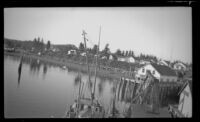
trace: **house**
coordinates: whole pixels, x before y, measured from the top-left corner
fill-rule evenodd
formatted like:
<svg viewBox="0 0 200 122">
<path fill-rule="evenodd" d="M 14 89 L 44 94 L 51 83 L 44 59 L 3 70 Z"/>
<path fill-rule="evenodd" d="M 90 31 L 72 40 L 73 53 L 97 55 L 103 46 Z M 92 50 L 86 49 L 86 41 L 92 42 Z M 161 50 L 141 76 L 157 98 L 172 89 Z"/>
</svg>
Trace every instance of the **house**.
<svg viewBox="0 0 200 122">
<path fill-rule="evenodd" d="M 139 77 L 137 78 L 143 79 L 145 76 L 147 71 L 150 71 L 153 76 L 158 79 L 160 80 L 158 81 L 165 82 L 175 82 L 177 81 L 177 77 L 175 71 L 173 70 L 169 67 L 163 65 L 159 65 L 155 63 L 149 63 L 151 64 L 147 64 L 141 67 L 137 70 L 136 77 Z"/>
<path fill-rule="evenodd" d="M 83 56 L 86 56 L 86 53 L 84 52 L 79 55 Z"/>
<path fill-rule="evenodd" d="M 117 59 L 119 61 L 125 62 L 126 60 L 126 58 L 124 57 L 119 56 Z"/>
<path fill-rule="evenodd" d="M 39 57 L 41 54 L 41 52 L 38 52 Z"/>
<path fill-rule="evenodd" d="M 109 55 L 109 60 L 113 60 L 114 58 L 112 54 Z"/>
<path fill-rule="evenodd" d="M 68 53 L 68 55 L 76 55 L 76 53 L 77 55 L 76 50 L 69 50 Z"/>
<path fill-rule="evenodd" d="M 161 65 L 170 66 L 170 61 L 162 60 L 161 60 L 157 62 L 159 63 L 157 64 Z"/>
<path fill-rule="evenodd" d="M 106 56 L 102 56 L 101 59 L 107 59 L 107 57 Z"/>
<path fill-rule="evenodd" d="M 179 100 L 178 111 L 182 113 L 184 117 L 192 117 L 192 82 L 193 81 L 189 80 L 186 82 L 185 83 L 179 93 L 180 97 Z"/>
<path fill-rule="evenodd" d="M 139 63 L 140 65 L 149 64 L 152 62 L 145 60 L 140 60 Z"/>
<path fill-rule="evenodd" d="M 131 56 L 126 58 L 126 62 L 133 63 L 135 63 L 135 59 Z"/>
<path fill-rule="evenodd" d="M 119 56 L 118 59 L 118 61 L 126 62 L 131 63 L 135 63 L 135 60 L 132 56 L 128 57 L 123 57 Z"/>
<path fill-rule="evenodd" d="M 177 70 L 184 70 L 184 72 L 187 68 L 186 65 L 181 62 L 176 62 L 173 66 L 174 69 Z"/>
</svg>

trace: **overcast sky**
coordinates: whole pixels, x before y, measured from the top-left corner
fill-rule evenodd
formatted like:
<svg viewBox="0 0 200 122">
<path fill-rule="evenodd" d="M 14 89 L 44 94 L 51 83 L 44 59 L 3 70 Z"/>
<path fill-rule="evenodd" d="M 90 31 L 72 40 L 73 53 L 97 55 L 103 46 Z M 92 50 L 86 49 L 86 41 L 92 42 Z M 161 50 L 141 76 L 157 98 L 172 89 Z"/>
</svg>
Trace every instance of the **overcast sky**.
<svg viewBox="0 0 200 122">
<path fill-rule="evenodd" d="M 83 42 L 82 30 L 84 29 L 87 33 L 87 38 L 89 39 L 88 46 L 91 47 L 98 42 L 100 25 L 101 27 L 101 40 L 100 49 L 103 49 L 108 42 L 111 52 L 115 52 L 118 48 L 122 50 L 133 50 L 136 54 L 143 53 L 156 55 L 157 57 L 169 60 L 181 60 L 190 63 L 192 60 L 192 30 L 191 7 L 131 7 L 123 8 L 113 7 L 111 8 L 4 8 L 4 37 L 13 39 L 26 40 L 32 40 L 36 37 L 43 37 L 45 44 L 49 39 L 54 44 L 74 44 L 78 46 L 80 42 Z"/>
</svg>

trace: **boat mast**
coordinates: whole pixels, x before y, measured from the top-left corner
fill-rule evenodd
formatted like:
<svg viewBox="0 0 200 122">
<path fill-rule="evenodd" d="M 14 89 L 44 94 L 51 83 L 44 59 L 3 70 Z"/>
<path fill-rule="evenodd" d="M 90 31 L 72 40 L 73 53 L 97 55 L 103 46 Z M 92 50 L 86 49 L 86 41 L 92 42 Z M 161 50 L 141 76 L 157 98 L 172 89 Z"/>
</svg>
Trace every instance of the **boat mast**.
<svg viewBox="0 0 200 122">
<path fill-rule="evenodd" d="M 91 83 L 90 76 L 90 72 L 88 60 L 88 55 L 86 43 L 87 42 L 85 41 L 89 39 L 86 39 L 85 35 L 87 34 L 83 29 L 83 33 L 82 34 L 84 38 L 85 49 L 86 55 L 86 63 L 88 67 L 88 73 L 89 83 Z"/>
<path fill-rule="evenodd" d="M 99 34 L 99 38 L 97 50 L 96 60 L 95 73 L 95 80 L 92 94 L 92 102 L 93 100 L 95 95 L 96 81 L 97 72 L 98 58 L 99 54 L 100 42 L 101 29 L 101 25 L 100 27 Z"/>
</svg>

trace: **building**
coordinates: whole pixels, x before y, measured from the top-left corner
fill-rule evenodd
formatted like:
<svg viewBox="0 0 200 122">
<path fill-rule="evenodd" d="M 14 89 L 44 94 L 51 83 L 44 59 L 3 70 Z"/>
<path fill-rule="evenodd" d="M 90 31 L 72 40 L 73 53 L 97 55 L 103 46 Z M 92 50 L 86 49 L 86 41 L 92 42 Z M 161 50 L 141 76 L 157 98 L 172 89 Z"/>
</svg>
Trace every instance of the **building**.
<svg viewBox="0 0 200 122">
<path fill-rule="evenodd" d="M 182 118 L 188 118 L 192 117 L 192 80 L 187 80 L 181 89 L 178 94 L 179 96 L 179 104 L 177 105 L 169 105 L 169 109 L 168 107 L 169 112 L 171 115 L 171 116 L 175 118 L 175 117 Z"/>
<path fill-rule="evenodd" d="M 72 55 L 70 54 L 75 55 L 76 55 L 76 50 L 69 50 L 68 53 L 68 55 Z"/>
<path fill-rule="evenodd" d="M 170 66 L 170 62 L 165 60 L 161 60 L 157 62 L 159 63 L 157 64 L 161 65 Z"/>
<path fill-rule="evenodd" d="M 177 81 L 177 77 L 175 71 L 173 70 L 169 67 L 163 65 L 159 65 L 154 63 L 149 63 L 151 64 L 147 64 L 138 69 L 136 73 L 136 77 L 142 79 L 145 77 L 147 71 L 150 71 L 153 76 L 158 79 L 160 80 L 158 81 L 165 82 L 175 82 Z"/>
<path fill-rule="evenodd" d="M 109 55 L 109 60 L 113 60 L 114 58 L 112 54 Z"/>
<path fill-rule="evenodd" d="M 152 62 L 145 60 L 140 60 L 139 63 L 140 65 L 149 64 Z"/>
<path fill-rule="evenodd" d="M 86 56 L 86 53 L 84 52 L 79 55 L 83 56 Z"/>
<path fill-rule="evenodd" d="M 101 59 L 107 59 L 107 57 L 106 56 L 102 56 Z"/>
<path fill-rule="evenodd" d="M 177 70 L 184 70 L 184 72 L 187 68 L 186 65 L 180 62 L 176 62 L 173 66 L 174 69 Z"/>
<path fill-rule="evenodd" d="M 123 57 L 119 56 L 118 59 L 118 61 L 126 62 L 131 63 L 135 63 L 135 60 L 132 56 L 128 57 Z"/>
<path fill-rule="evenodd" d="M 190 81 L 188 80 L 184 85 L 182 89 L 181 89 L 179 93 L 180 97 L 179 101 L 178 110 L 182 113 L 184 117 L 192 117 L 192 83 L 191 79 Z"/>
<path fill-rule="evenodd" d="M 126 62 L 133 63 L 135 63 L 135 59 L 131 56 L 126 58 Z"/>
<path fill-rule="evenodd" d="M 126 58 L 124 57 L 118 56 L 117 60 L 120 61 L 125 62 L 126 60 Z"/>
</svg>

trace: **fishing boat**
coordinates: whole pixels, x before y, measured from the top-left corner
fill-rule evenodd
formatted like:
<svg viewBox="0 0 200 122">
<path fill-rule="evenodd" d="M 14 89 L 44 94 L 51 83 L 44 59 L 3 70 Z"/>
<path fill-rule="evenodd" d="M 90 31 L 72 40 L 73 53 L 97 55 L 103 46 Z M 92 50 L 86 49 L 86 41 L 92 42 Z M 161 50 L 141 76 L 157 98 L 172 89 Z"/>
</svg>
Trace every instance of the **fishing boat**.
<svg viewBox="0 0 200 122">
<path fill-rule="evenodd" d="M 78 74 L 78 78 L 75 80 L 79 80 L 79 94 L 77 99 L 75 100 L 73 105 L 71 105 L 69 111 L 67 111 L 66 116 L 68 118 L 103 118 L 105 115 L 105 111 L 103 107 L 99 101 L 99 100 L 95 98 L 95 88 L 96 84 L 97 66 L 98 57 L 97 55 L 96 58 L 96 63 L 95 74 L 95 78 L 94 83 L 93 90 L 90 97 L 84 97 L 83 88 L 84 84 L 82 85 L 80 73 Z M 89 82 L 91 82 L 90 75 L 88 60 L 88 56 L 86 48 L 86 39 L 85 35 L 86 33 L 87 32 L 83 31 L 84 41 L 85 44 L 86 60 L 88 66 L 88 70 Z M 97 54 L 98 56 L 99 49 L 99 43 L 98 46 Z M 100 35 L 99 37 L 99 42 L 100 40 Z M 82 91 L 81 89 L 82 87 Z"/>
</svg>

